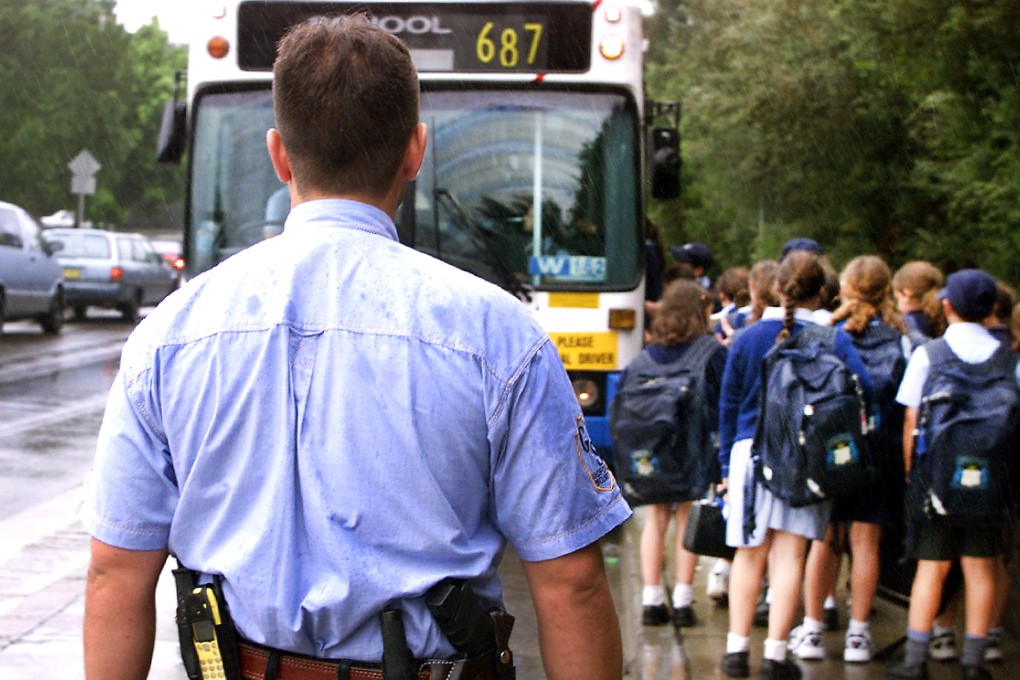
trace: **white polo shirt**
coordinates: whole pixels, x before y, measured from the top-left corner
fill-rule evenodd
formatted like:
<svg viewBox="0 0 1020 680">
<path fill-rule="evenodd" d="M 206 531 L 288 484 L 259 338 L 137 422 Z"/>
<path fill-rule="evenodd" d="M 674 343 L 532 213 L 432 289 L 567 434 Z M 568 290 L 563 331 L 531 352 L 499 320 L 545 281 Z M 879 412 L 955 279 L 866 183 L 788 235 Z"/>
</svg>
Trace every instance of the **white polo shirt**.
<svg viewBox="0 0 1020 680">
<path fill-rule="evenodd" d="M 943 336 L 953 353 L 965 363 L 976 364 L 986 361 L 991 357 L 1001 343 L 980 324 L 969 322 L 951 323 Z M 924 346 L 915 349 L 911 355 L 896 397 L 897 402 L 909 408 L 917 408 L 921 404 L 923 388 L 930 370 L 930 360 Z M 1020 385 L 1020 363 L 1017 365 L 1017 380 Z"/>
</svg>

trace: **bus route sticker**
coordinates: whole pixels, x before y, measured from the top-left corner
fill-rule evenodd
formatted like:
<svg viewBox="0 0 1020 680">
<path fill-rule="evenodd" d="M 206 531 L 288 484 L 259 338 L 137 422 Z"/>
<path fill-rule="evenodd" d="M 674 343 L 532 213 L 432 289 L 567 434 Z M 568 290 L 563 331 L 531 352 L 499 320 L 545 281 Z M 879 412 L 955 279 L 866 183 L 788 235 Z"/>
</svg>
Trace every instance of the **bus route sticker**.
<svg viewBox="0 0 1020 680">
<path fill-rule="evenodd" d="M 586 474 L 597 491 L 604 492 L 612 491 L 615 487 L 615 478 L 605 462 L 598 454 L 589 436 L 583 416 L 577 416 L 575 439 L 578 458 Z"/>
<path fill-rule="evenodd" d="M 606 257 L 600 257 L 560 255 L 550 256 L 531 256 L 529 260 L 529 273 L 533 276 L 549 276 L 561 281 L 596 283 L 601 283 L 605 281 L 606 271 Z"/>
</svg>

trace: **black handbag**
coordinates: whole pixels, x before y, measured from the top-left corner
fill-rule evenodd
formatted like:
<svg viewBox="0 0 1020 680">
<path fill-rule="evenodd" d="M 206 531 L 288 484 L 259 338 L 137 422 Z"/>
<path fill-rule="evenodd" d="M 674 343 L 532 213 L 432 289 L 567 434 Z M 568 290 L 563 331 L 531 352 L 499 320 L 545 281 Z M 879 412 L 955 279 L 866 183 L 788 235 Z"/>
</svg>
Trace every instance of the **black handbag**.
<svg viewBox="0 0 1020 680">
<path fill-rule="evenodd" d="M 683 538 L 683 547 L 690 552 L 700 555 L 732 560 L 736 549 L 726 544 L 726 521 L 723 515 L 723 509 L 716 499 L 711 497 L 696 502 L 691 505 Z"/>
</svg>

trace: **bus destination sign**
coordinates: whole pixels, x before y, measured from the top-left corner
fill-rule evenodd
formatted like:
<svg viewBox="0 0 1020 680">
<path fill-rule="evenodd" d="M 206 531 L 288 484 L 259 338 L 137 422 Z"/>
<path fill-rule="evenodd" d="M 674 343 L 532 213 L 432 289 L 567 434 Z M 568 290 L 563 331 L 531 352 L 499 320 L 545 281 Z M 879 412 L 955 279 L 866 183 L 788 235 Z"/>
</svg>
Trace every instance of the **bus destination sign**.
<svg viewBox="0 0 1020 680">
<path fill-rule="evenodd" d="M 588 71 L 590 61 L 591 8 L 584 5 L 553 3 L 394 3 L 272 2 L 253 1 L 240 4 L 238 19 L 238 61 L 242 70 L 271 71 L 278 41 L 290 26 L 317 15 L 335 15 L 359 12 L 367 14 L 372 22 L 400 38 L 406 43 L 418 70 L 425 72 L 522 72 L 539 73 Z"/>
</svg>

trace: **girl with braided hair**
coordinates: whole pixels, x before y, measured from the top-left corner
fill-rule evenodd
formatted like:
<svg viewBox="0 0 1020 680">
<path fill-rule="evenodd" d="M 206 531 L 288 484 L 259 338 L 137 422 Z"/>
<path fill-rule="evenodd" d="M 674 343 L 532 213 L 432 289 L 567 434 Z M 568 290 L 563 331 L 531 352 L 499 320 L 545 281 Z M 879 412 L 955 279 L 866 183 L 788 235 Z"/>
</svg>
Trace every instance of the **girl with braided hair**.
<svg viewBox="0 0 1020 680">
<path fill-rule="evenodd" d="M 840 558 L 833 546 L 848 547 L 852 558 L 850 573 L 851 610 L 843 657 L 846 662 L 863 663 L 871 660 L 873 649 L 869 628 L 870 611 L 877 591 L 879 570 L 879 545 L 883 526 L 893 522 L 903 495 L 900 446 L 904 408 L 895 402 L 895 394 L 910 351 L 910 343 L 905 337 L 906 327 L 898 313 L 892 295 L 892 275 L 886 263 L 877 256 L 860 256 L 848 262 L 840 278 L 840 306 L 833 314 L 833 324 L 849 333 L 875 387 L 868 409 L 873 429 L 869 437 L 869 448 L 881 471 L 866 492 L 838 497 L 834 503 L 832 521 L 824 540 L 811 542 L 804 580 L 805 615 L 803 623 L 791 632 L 790 650 L 800 659 L 819 660 L 824 659 L 823 632 L 827 600 L 833 600 Z"/>
<path fill-rule="evenodd" d="M 727 543 L 737 548 L 730 576 L 729 602 L 730 624 L 721 669 L 729 677 L 748 677 L 750 634 L 757 600 L 765 572 L 768 555 L 772 552 L 769 578 L 772 594 L 760 679 L 800 679 L 800 669 L 787 655 L 787 640 L 799 603 L 804 563 L 809 539 L 823 539 L 830 519 L 831 500 L 796 509 L 767 490 L 754 476 L 751 446 L 758 418 L 763 363 L 775 344 L 813 324 L 825 281 L 825 272 L 816 254 L 799 250 L 786 256 L 777 270 L 776 285 L 783 307 L 766 307 L 759 321 L 736 335 L 727 358 L 720 398 L 720 461 L 728 497 Z M 837 329 L 835 337 L 835 353 L 859 376 L 866 392 L 871 392 L 870 380 L 848 334 Z M 756 530 L 745 536 L 744 508 L 745 486 L 753 490 L 753 508 Z"/>
</svg>

